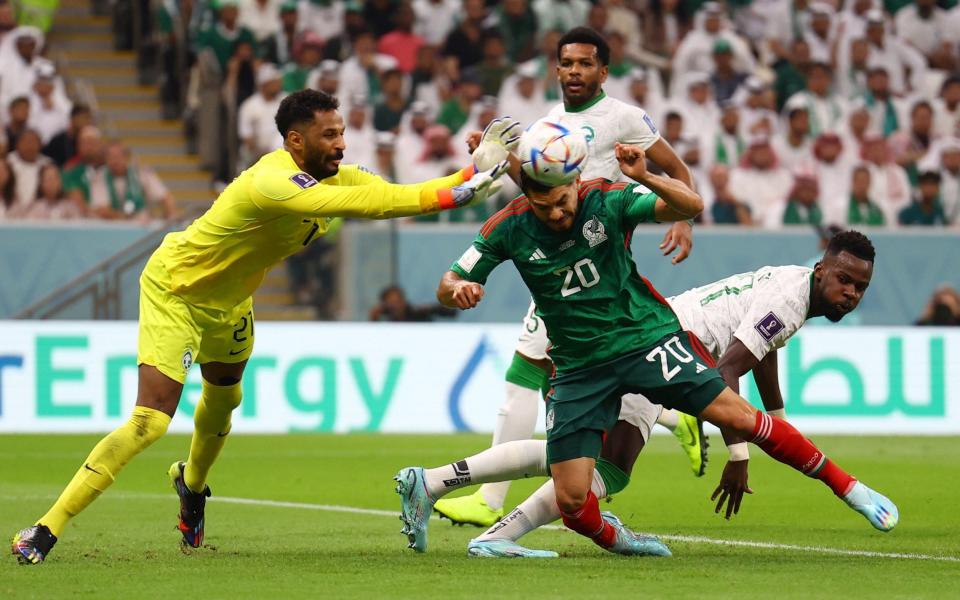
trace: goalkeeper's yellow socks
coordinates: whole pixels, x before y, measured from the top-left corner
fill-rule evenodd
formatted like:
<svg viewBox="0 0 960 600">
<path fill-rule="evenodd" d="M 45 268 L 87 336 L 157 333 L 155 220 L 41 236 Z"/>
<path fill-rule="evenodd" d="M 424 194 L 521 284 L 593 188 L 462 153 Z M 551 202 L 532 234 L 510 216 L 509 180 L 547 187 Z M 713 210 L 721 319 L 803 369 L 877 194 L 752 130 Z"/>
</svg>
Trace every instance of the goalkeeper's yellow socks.
<svg viewBox="0 0 960 600">
<path fill-rule="evenodd" d="M 106 436 L 97 444 L 53 506 L 37 523 L 47 526 L 54 535 L 59 537 L 69 520 L 81 512 L 112 484 L 122 468 L 134 457 L 162 436 L 167 430 L 171 417 L 160 411 L 138 405 L 126 423 Z"/>
<path fill-rule="evenodd" d="M 203 380 L 201 397 L 194 415 L 194 430 L 189 457 L 184 470 L 184 482 L 190 490 L 196 493 L 203 493 L 209 471 L 219 454 L 231 429 L 231 413 L 241 402 L 241 383 L 225 386 L 217 386 Z"/>
</svg>

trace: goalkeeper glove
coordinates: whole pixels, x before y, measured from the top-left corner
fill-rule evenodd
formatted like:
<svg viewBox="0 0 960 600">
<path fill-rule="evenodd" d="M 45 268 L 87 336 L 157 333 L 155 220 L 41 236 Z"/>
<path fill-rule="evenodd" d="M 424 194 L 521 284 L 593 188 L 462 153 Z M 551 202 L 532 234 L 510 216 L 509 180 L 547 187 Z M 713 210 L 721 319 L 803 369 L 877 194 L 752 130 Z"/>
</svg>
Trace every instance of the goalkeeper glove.
<svg viewBox="0 0 960 600">
<path fill-rule="evenodd" d="M 441 202 L 441 208 L 457 208 L 473 202 L 483 202 L 490 196 L 498 191 L 503 184 L 496 181 L 508 168 L 509 163 L 505 160 L 498 163 L 491 168 L 474 174 L 469 181 L 450 189 L 450 196 Z"/>
<path fill-rule="evenodd" d="M 511 117 L 506 116 L 495 119 L 488 124 L 482 135 L 480 143 L 472 155 L 473 161 L 479 170 L 484 170 L 492 167 L 497 163 L 507 158 L 508 154 L 514 152 L 518 146 L 522 128 L 519 122 Z"/>
</svg>

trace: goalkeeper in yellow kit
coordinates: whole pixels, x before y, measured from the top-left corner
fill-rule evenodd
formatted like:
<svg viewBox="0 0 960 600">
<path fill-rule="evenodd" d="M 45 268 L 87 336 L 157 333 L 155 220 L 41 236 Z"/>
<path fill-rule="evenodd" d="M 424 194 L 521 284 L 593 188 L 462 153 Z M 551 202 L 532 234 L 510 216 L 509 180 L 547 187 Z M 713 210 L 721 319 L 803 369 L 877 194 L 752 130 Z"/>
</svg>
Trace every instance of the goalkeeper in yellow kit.
<svg viewBox="0 0 960 600">
<path fill-rule="evenodd" d="M 98 442 L 52 508 L 33 525 L 19 532 L 13 539 L 12 552 L 23 565 L 43 562 L 67 523 L 107 489 L 129 461 L 164 434 L 177 407 L 188 370 L 196 361 L 202 372 L 202 394 L 194 415 L 195 426 L 188 461 L 174 463 L 169 472 L 180 501 L 180 529 L 185 545 L 198 548 L 203 540 L 205 499 L 211 494 L 205 480 L 230 431 L 231 413 L 241 402 L 241 376 L 254 344 L 254 320 L 251 296 L 269 269 L 325 232 L 332 217 L 384 219 L 433 212 L 484 199 L 506 163 L 479 174 L 472 165 L 453 175 L 413 185 L 392 185 L 359 167 L 339 164 L 345 148 L 344 126 L 335 97 L 313 90 L 299 91 L 282 100 L 275 119 L 285 147 L 266 155 L 232 182 L 204 215 L 183 231 L 168 234 L 145 267 L 140 280 L 140 316 L 138 350 L 139 382 L 137 403 L 130 420 Z"/>
</svg>

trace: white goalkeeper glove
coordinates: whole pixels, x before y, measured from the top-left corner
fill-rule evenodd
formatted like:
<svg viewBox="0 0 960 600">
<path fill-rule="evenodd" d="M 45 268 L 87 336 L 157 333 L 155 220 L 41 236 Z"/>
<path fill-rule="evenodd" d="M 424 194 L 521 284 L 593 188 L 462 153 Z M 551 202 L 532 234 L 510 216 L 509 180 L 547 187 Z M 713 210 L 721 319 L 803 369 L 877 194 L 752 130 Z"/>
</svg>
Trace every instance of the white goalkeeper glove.
<svg viewBox="0 0 960 600">
<path fill-rule="evenodd" d="M 483 202 L 489 197 L 499 191 L 503 184 L 496 180 L 508 170 L 509 165 L 508 161 L 504 160 L 496 164 L 491 168 L 475 173 L 470 180 L 451 189 L 453 207 L 461 207 L 473 202 Z"/>
<path fill-rule="evenodd" d="M 491 168 L 501 161 L 506 160 L 509 154 L 515 151 L 518 145 L 522 128 L 520 122 L 508 116 L 493 119 L 485 129 L 482 135 L 480 143 L 473 153 L 472 158 L 478 170 L 485 170 Z"/>
</svg>

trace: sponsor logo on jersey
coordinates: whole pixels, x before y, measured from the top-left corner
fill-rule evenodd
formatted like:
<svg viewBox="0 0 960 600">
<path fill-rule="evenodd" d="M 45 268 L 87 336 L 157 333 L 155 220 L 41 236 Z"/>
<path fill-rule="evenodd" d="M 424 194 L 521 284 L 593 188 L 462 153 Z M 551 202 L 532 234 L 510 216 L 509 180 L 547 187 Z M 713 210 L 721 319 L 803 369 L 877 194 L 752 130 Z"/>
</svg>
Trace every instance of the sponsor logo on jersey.
<svg viewBox="0 0 960 600">
<path fill-rule="evenodd" d="M 189 371 L 193 363 L 194 358 L 192 350 L 193 349 L 187 348 L 182 356 L 182 367 L 184 371 Z"/>
<path fill-rule="evenodd" d="M 697 374 L 702 373 L 702 372 L 707 370 L 709 368 L 698 362 L 696 364 L 696 372 Z"/>
<path fill-rule="evenodd" d="M 545 259 L 546 257 L 542 250 L 537 247 L 528 260 L 532 262 Z"/>
<path fill-rule="evenodd" d="M 582 231 L 584 237 L 591 248 L 607 240 L 603 223 L 595 216 L 584 224 Z"/>
<path fill-rule="evenodd" d="M 758 331 L 765 340 L 770 341 L 779 333 L 784 330 L 785 327 L 782 321 L 772 312 L 770 312 L 759 321 L 756 324 L 754 328 Z"/>
<path fill-rule="evenodd" d="M 477 250 L 475 246 L 471 245 L 457 261 L 457 265 L 461 267 L 466 273 L 470 273 L 482 256 L 482 254 Z"/>
<path fill-rule="evenodd" d="M 299 172 L 291 176 L 290 179 L 292 182 L 302 189 L 307 189 L 317 184 L 317 181 L 313 177 L 308 174 L 303 172 Z"/>
</svg>

